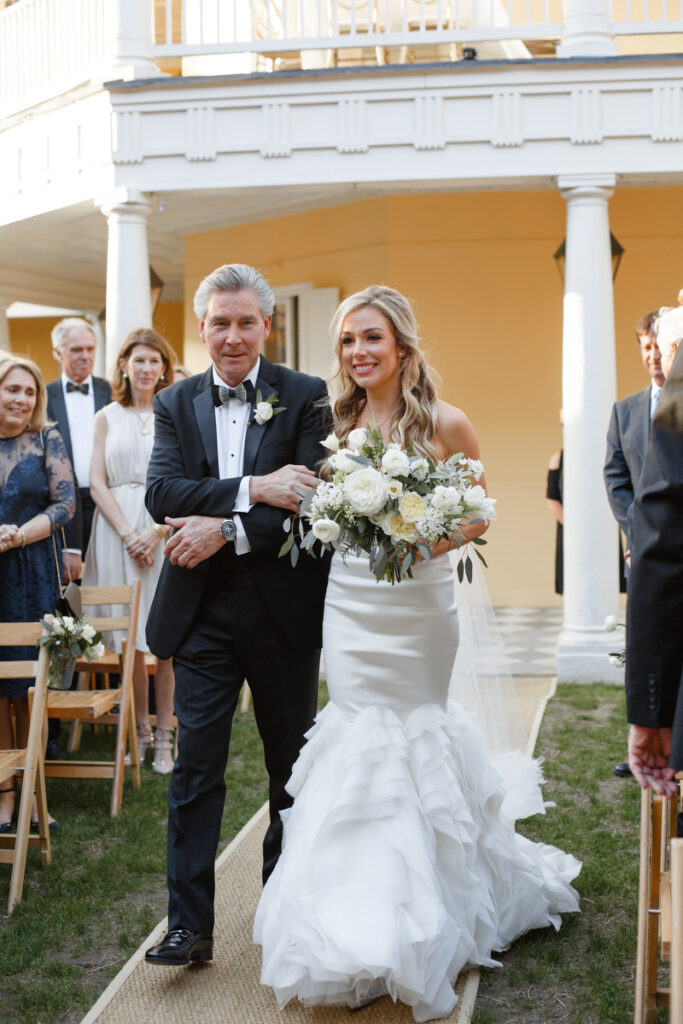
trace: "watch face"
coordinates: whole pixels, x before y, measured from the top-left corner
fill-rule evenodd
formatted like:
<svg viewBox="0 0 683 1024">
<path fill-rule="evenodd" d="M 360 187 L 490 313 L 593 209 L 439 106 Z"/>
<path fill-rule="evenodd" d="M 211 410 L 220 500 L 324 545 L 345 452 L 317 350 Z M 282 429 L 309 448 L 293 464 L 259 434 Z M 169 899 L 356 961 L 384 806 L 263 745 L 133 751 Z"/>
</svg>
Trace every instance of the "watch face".
<svg viewBox="0 0 683 1024">
<path fill-rule="evenodd" d="M 221 532 L 224 538 L 229 541 L 234 539 L 236 535 L 236 527 L 233 519 L 224 519 L 221 525 Z"/>
</svg>

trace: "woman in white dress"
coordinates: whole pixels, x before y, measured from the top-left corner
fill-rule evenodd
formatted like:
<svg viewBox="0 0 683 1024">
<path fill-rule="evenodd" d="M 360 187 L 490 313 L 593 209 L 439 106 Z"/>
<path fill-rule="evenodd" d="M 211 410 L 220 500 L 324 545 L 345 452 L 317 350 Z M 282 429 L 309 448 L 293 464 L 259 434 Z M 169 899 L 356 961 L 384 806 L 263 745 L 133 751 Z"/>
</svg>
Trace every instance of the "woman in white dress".
<svg viewBox="0 0 683 1024">
<path fill-rule="evenodd" d="M 496 965 L 491 956 L 529 929 L 560 924 L 560 913 L 578 909 L 578 896 L 569 883 L 580 871 L 579 861 L 555 848 L 516 836 L 513 821 L 503 812 L 504 784 L 488 759 L 476 717 L 447 698 L 458 641 L 458 622 L 447 541 L 436 545 L 434 559 L 417 564 L 412 578 L 395 585 L 376 582 L 365 559 L 334 555 L 327 592 L 323 644 L 330 701 L 311 730 L 288 785 L 295 804 L 286 814 L 282 855 L 265 888 L 255 917 L 254 938 L 263 948 L 262 982 L 273 987 L 280 1008 L 295 996 L 306 1005 L 333 1003 L 357 1007 L 384 993 L 411 1006 L 416 1022 L 446 1016 L 456 1003 L 452 985 L 464 965 Z M 339 363 L 333 409 L 338 438 L 359 426 L 378 426 L 386 440 L 442 460 L 457 451 L 478 459 L 478 441 L 466 414 L 438 399 L 419 345 L 417 327 L 408 300 L 388 287 L 371 287 L 343 301 L 331 325 Z M 470 539 L 485 531 L 485 523 L 465 527 Z"/>
<path fill-rule="evenodd" d="M 108 585 L 142 580 L 134 669 L 134 695 L 138 752 L 141 763 L 154 744 L 154 770 L 160 774 L 169 774 L 173 766 L 171 731 L 174 682 L 171 660 L 157 660 L 155 675 L 157 727 L 153 737 L 149 719 L 149 684 L 145 656 L 149 651 L 145 636 L 146 623 L 163 561 L 163 541 L 170 531 L 167 526 L 153 522 L 144 505 L 147 468 L 154 440 L 153 400 L 155 393 L 170 382 L 175 358 L 167 341 L 152 329 L 137 329 L 127 336 L 118 354 L 112 385 L 113 402 L 99 411 L 95 418 L 90 490 L 97 507 L 83 577 L 85 584 Z M 117 653 L 121 653 L 121 634 L 106 634 L 103 641 Z"/>
</svg>

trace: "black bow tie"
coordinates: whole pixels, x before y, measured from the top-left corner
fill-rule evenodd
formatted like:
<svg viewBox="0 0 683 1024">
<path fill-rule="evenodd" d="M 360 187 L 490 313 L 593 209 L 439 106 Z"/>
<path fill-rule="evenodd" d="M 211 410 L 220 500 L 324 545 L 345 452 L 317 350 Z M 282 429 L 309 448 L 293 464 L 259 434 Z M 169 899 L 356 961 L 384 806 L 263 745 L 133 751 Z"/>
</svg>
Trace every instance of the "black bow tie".
<svg viewBox="0 0 683 1024">
<path fill-rule="evenodd" d="M 235 387 L 211 384 L 211 394 L 214 405 L 217 407 L 227 403 L 230 399 L 235 399 L 243 403 L 253 402 L 255 395 L 254 386 L 250 380 L 246 380 Z"/>
<path fill-rule="evenodd" d="M 81 384 L 78 384 L 71 381 L 67 381 L 66 386 L 66 390 L 67 394 L 73 392 L 79 392 L 85 395 L 89 395 L 89 384 L 87 381 Z"/>
</svg>

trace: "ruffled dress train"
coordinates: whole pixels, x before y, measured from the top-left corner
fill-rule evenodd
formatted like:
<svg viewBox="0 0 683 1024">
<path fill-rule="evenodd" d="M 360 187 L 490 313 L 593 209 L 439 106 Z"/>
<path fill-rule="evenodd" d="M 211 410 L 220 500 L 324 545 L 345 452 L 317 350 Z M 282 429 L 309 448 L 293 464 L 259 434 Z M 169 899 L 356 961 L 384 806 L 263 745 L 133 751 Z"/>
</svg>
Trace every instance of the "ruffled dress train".
<svg viewBox="0 0 683 1024">
<path fill-rule="evenodd" d="M 295 805 L 285 814 L 283 854 L 264 890 L 255 919 L 254 938 L 263 948 L 262 982 L 272 987 L 281 1009 L 294 996 L 306 1005 L 337 1004 L 356 1006 L 384 992 L 411 1006 L 415 1022 L 447 1016 L 456 1003 L 452 984 L 466 965 L 497 965 L 491 956 L 530 929 L 560 924 L 560 913 L 578 910 L 578 896 L 569 883 L 581 870 L 577 859 L 555 848 L 520 837 L 502 807 L 505 797 L 503 782 L 488 759 L 476 717 L 446 698 L 459 635 L 451 572 L 447 558 L 419 565 L 414 579 L 395 586 L 376 583 L 364 559 L 334 557 L 326 601 L 324 645 L 330 700 L 312 728 L 287 786 Z"/>
</svg>

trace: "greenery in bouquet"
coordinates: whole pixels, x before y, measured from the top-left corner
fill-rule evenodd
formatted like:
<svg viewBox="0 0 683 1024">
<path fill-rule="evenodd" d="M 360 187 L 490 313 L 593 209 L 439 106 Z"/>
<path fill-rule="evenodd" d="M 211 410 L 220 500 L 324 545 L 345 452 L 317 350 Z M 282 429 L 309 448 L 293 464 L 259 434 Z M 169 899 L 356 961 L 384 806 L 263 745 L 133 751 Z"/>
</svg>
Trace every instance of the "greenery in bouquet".
<svg viewBox="0 0 683 1024">
<path fill-rule="evenodd" d="M 330 434 L 323 444 L 329 452 L 326 478 L 302 498 L 300 514 L 287 520 L 283 526 L 289 534 L 279 554 L 289 554 L 293 565 L 297 562 L 300 549 L 314 556 L 316 540 L 322 549 L 369 556 L 369 567 L 377 579 L 395 583 L 412 576 L 412 569 L 419 557 L 430 560 L 433 545 L 445 538 L 459 549 L 469 542 L 462 531 L 464 524 L 475 524 L 495 517 L 495 502 L 477 482 L 483 473 L 483 464 L 457 453 L 441 463 L 384 441 L 378 429 L 356 428 L 345 440 Z M 471 582 L 473 566 L 470 555 L 463 552 L 456 569 L 461 583 L 465 577 Z M 473 550 L 485 566 L 485 560 L 478 548 L 486 543 L 482 538 L 472 538 Z"/>
<path fill-rule="evenodd" d="M 46 630 L 37 641 L 38 645 L 47 647 L 51 660 L 68 661 L 72 659 L 85 657 L 88 662 L 101 658 L 105 650 L 104 645 L 101 641 L 101 635 L 82 615 L 77 618 L 69 616 L 47 614 L 41 621 Z"/>
</svg>

